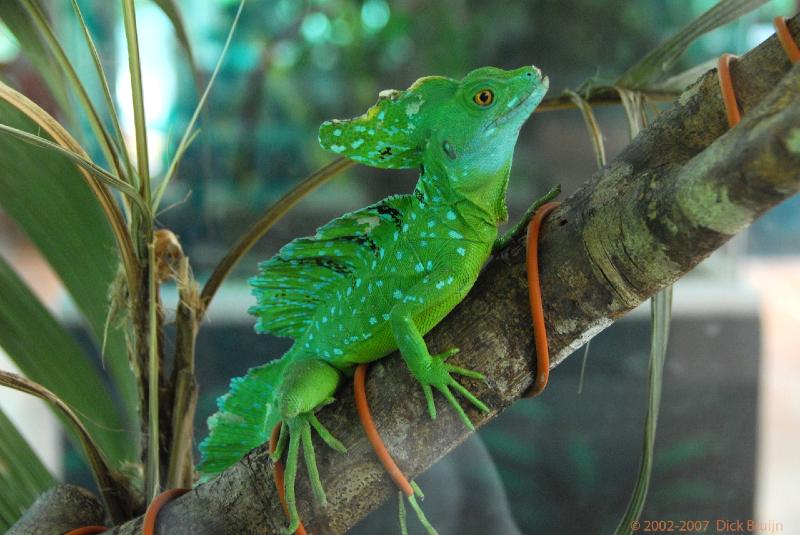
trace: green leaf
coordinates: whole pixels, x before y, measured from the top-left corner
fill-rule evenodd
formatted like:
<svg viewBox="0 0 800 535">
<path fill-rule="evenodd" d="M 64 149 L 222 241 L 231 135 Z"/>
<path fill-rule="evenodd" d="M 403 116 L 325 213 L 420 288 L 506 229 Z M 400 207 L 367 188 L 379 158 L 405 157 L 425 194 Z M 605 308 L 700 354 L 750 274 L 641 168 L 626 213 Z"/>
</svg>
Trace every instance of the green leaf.
<svg viewBox="0 0 800 535">
<path fill-rule="evenodd" d="M 117 462 L 133 458 L 131 441 L 124 429 L 123 424 L 109 390 L 98 371 L 74 339 L 53 317 L 6 262 L 0 258 L 0 345 L 25 375 L 32 380 L 43 385 L 75 410 L 100 448 L 109 459 Z"/>
<path fill-rule="evenodd" d="M 55 484 L 55 480 L 36 455 L 14 425 L 0 409 L 0 531 L 5 532 L 22 515 L 41 493 L 47 490 Z"/>
<path fill-rule="evenodd" d="M 670 325 L 673 287 L 669 286 L 656 294 L 651 299 L 651 348 L 650 355 L 648 409 L 645 420 L 645 427 L 639 471 L 636 483 L 625 512 L 615 531 L 615 535 L 630 535 L 634 532 L 633 523 L 640 518 L 648 491 L 652 469 L 655 438 L 661 397 L 663 378 L 663 371 Z"/>
<path fill-rule="evenodd" d="M 648 54 L 625 73 L 613 84 L 628 89 L 643 89 L 653 82 L 661 79 L 682 55 L 691 43 L 704 34 L 738 18 L 767 2 L 767 0 L 720 0 L 717 4 L 697 18 L 692 21 L 681 30 Z"/>
<path fill-rule="evenodd" d="M 63 156 L 31 145 L 8 135 L 1 135 L 0 143 L 0 205 L 18 224 L 42 253 L 57 273 L 86 319 L 97 342 L 102 339 L 108 307 L 108 291 L 117 274 L 118 256 L 114 253 L 117 249 L 110 225 L 91 190 L 76 166 Z M 135 421 L 138 396 L 133 376 L 128 363 L 126 346 L 121 331 L 111 331 L 108 338 L 105 361 L 124 403 L 129 422 Z M 0 98 L 0 122 L 18 129 L 46 136 L 38 124 L 9 101 Z M 115 446 L 107 453 L 110 459 L 134 458 L 134 441 L 117 438 Z M 42 375 L 33 378 L 61 395 L 47 375 L 60 376 L 59 357 L 57 353 L 46 358 L 51 359 L 54 370 L 42 369 Z M 31 343 L 47 343 L 34 331 L 26 331 Z M 10 301 L 2 313 L 9 314 L 22 305 Z M 94 414 L 95 407 L 89 404 L 85 406 L 73 405 L 87 414 Z M 113 428 L 118 429 L 123 425 L 115 415 Z M 96 407 L 100 412 L 110 410 L 110 405 Z M 88 362 L 81 351 L 79 361 Z M 85 389 L 79 382 L 73 388 Z M 79 374 L 71 379 L 81 379 Z"/>
</svg>

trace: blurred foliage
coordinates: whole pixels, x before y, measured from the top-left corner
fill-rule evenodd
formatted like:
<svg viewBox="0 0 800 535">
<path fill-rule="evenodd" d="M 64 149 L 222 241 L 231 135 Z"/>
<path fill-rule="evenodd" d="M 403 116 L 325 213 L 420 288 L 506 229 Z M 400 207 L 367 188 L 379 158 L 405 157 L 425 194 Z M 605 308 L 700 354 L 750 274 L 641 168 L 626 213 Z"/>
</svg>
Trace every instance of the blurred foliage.
<svg viewBox="0 0 800 535">
<path fill-rule="evenodd" d="M 191 147 L 163 206 L 175 205 L 160 216 L 163 224 L 177 230 L 200 272 L 210 268 L 224 247 L 237 236 L 271 203 L 302 177 L 331 159 L 316 143 L 316 128 L 324 119 L 362 114 L 384 88 L 406 88 L 419 76 L 435 73 L 459 78 L 472 69 L 486 64 L 509 68 L 533 62 L 552 78 L 552 95 L 590 79 L 612 81 L 663 40 L 714 4 L 713 0 L 661 1 L 593 0 L 506 2 L 387 0 L 250 0 L 228 57 L 201 120 L 201 135 Z M 415 174 L 355 169 L 347 175 L 371 178 L 357 181 L 341 178 L 304 204 L 315 216 L 288 222 L 259 247 L 253 258 L 270 255 L 279 243 L 340 213 L 394 192 L 411 189 Z M 675 67 L 675 73 L 728 50 L 740 54 L 771 33 L 768 23 L 775 14 L 790 14 L 794 0 L 772 0 L 767 6 L 697 40 Z M 216 61 L 237 5 L 234 0 L 183 0 L 179 3 L 201 76 L 207 79 Z M 163 83 L 168 106 L 161 133 L 167 141 L 159 158 L 164 162 L 172 153 L 197 101 L 197 86 L 176 39 L 166 65 L 174 73 L 153 72 Z M 518 198 L 532 198 L 557 181 L 568 185 L 591 174 L 589 160 L 578 175 L 575 161 L 561 168 L 549 162 L 564 157 L 559 150 L 550 151 L 550 139 L 538 144 L 526 142 L 518 145 L 517 168 L 527 179 Z M 114 50 L 122 44 L 117 4 L 84 0 L 80 1 L 107 67 L 125 70 L 124 57 Z M 618 115 L 599 112 L 612 125 L 605 129 L 612 150 L 625 142 Z M 575 114 L 562 113 L 556 120 L 568 139 L 581 122 Z M 60 30 L 66 37 L 78 37 L 66 4 L 52 9 L 65 17 Z M 579 163 L 586 151 L 581 138 L 573 151 Z M 164 32 L 166 27 L 142 26 L 142 32 Z M 242 275 L 250 273 L 253 261 L 240 267 Z M 81 66 L 78 50 L 70 50 L 73 56 Z M 144 65 L 152 65 L 144 50 Z"/>
</svg>

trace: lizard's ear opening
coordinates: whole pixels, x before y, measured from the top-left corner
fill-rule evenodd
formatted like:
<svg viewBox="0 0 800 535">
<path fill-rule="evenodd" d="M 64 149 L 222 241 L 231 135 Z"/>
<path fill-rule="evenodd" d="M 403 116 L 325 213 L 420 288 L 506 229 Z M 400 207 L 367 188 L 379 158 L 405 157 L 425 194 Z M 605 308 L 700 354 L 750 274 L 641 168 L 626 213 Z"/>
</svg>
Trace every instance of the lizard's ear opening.
<svg viewBox="0 0 800 535">
<path fill-rule="evenodd" d="M 396 169 L 418 167 L 422 162 L 422 156 L 425 142 L 420 109 L 424 103 L 424 99 L 420 93 L 410 90 L 405 91 L 389 90 L 380 93 L 378 102 L 360 117 L 348 120 L 333 120 L 322 123 L 319 132 L 319 142 L 323 148 L 369 166 Z"/>
</svg>

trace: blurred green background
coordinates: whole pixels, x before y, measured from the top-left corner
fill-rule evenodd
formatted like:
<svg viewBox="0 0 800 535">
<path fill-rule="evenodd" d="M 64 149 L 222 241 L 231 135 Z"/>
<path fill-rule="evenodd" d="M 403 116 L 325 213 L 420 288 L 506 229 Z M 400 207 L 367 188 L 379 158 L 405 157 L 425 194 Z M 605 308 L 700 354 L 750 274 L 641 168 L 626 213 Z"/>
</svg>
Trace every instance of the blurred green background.
<svg viewBox="0 0 800 535">
<path fill-rule="evenodd" d="M 535 63 L 551 78 L 551 96 L 593 78 L 610 82 L 667 37 L 714 4 L 712 0 L 605 0 L 511 2 L 343 0 L 250 0 L 200 122 L 201 134 L 191 147 L 166 198 L 160 221 L 179 235 L 199 275 L 211 269 L 229 245 L 269 205 L 303 177 L 333 158 L 316 144 L 317 127 L 324 119 L 353 117 L 368 109 L 383 88 L 405 88 L 422 75 L 439 74 L 460 78 L 470 70 L 485 65 L 509 68 Z M 156 174 L 171 156 L 198 99 L 196 86 L 166 17 L 152 2 L 142 1 L 138 5 L 148 122 L 151 136 L 151 168 Z M 594 171 L 594 160 L 582 120 L 575 110 L 536 115 L 523 132 L 517 148 L 509 198 L 512 216 L 554 183 L 562 183 L 567 194 Z M 411 190 L 416 173 L 359 168 L 349 171 L 307 199 L 239 267 L 238 276 L 250 276 L 257 261 L 272 254 L 281 242 L 309 232 L 339 213 L 368 204 L 391 193 Z M 697 40 L 676 67 L 675 72 L 713 58 L 723 51 L 744 53 L 772 33 L 771 17 L 792 12 L 795 0 L 773 0 L 762 8 Z M 79 1 L 89 22 L 123 112 L 123 128 L 132 126 L 123 31 L 117 2 Z M 238 1 L 182 0 L 180 4 L 201 73 L 207 78 L 216 63 Z M 24 59 L 17 58 L 9 32 L 0 30 L 0 75 L 51 111 L 54 107 Z M 71 55 L 92 89 L 98 90 L 69 2 L 53 2 L 48 7 Z M 628 141 L 622 108 L 597 109 L 611 156 Z M 781 219 L 783 233 L 766 232 L 754 247 L 767 248 L 773 240 L 793 239 L 794 251 L 800 250 L 800 221 Z M 797 212 L 788 203 L 778 210 Z"/>
</svg>

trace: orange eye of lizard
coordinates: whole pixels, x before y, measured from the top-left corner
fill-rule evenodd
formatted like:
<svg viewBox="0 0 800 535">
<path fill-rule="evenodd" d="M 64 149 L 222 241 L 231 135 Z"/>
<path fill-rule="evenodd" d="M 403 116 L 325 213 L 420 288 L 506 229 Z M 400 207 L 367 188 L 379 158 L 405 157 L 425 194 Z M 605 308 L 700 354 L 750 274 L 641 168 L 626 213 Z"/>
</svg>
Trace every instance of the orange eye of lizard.
<svg viewBox="0 0 800 535">
<path fill-rule="evenodd" d="M 494 95 L 492 91 L 488 89 L 483 89 L 474 94 L 473 101 L 480 106 L 488 106 L 492 103 L 494 99 Z"/>
</svg>

